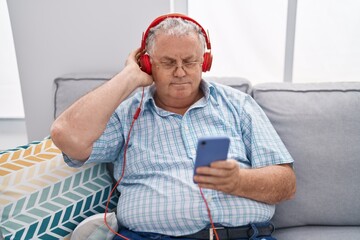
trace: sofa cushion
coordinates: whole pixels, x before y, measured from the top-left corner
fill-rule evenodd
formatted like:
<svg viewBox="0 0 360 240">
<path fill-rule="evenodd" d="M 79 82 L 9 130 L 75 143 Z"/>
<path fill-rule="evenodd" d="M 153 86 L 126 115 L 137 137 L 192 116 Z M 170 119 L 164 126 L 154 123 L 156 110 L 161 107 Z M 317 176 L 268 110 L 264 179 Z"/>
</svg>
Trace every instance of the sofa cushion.
<svg viewBox="0 0 360 240">
<path fill-rule="evenodd" d="M 59 77 L 54 80 L 55 85 L 54 96 L 54 119 L 58 116 L 68 107 L 78 99 L 82 96 L 104 83 L 110 79 L 116 74 L 112 73 L 74 73 L 72 74 L 67 74 Z M 251 89 L 251 83 L 246 79 L 238 77 L 207 77 L 204 79 L 211 81 L 217 82 L 222 84 L 231 86 L 239 90 L 244 92 L 249 93 Z"/>
<path fill-rule="evenodd" d="M 332 227 L 326 226 L 307 226 L 305 227 L 297 227 L 284 229 L 276 230 L 273 235 L 278 240 L 312 240 L 310 239 L 318 240 L 341 239 L 358 239 L 360 234 L 360 226 L 330 226 Z"/>
<path fill-rule="evenodd" d="M 19 240 L 32 239 L 68 239 L 73 229 L 84 219 L 95 214 L 104 212 L 108 196 L 112 186 L 111 178 L 104 164 L 90 164 L 77 169 L 71 168 L 64 163 L 62 155 L 51 139 L 44 139 L 43 141 L 37 142 L 11 150 L 0 152 L 0 228 L 5 240 L 15 239 Z M 117 196 L 112 196 L 110 203 L 110 210 L 115 209 L 117 204 Z"/>
<path fill-rule="evenodd" d="M 55 85 L 54 100 L 54 119 L 58 116 L 68 107 L 74 102 L 82 96 L 104 83 L 115 75 L 112 73 L 94 73 L 92 74 L 88 73 L 84 74 L 80 73 L 75 73 L 73 74 L 67 74 L 57 78 L 54 81 Z"/>
<path fill-rule="evenodd" d="M 226 85 L 230 86 L 239 90 L 246 93 L 250 94 L 251 90 L 251 82 L 245 78 L 237 77 L 204 77 L 205 80 L 215 82 Z"/>
<path fill-rule="evenodd" d="M 311 225 L 360 225 L 360 176 L 359 172 L 360 166 L 360 83 L 329 83 L 307 84 L 293 84 L 280 83 L 276 84 L 261 84 L 253 87 L 253 96 L 266 113 L 278 133 L 294 159 L 294 167 L 297 177 L 297 190 L 295 198 L 278 205 L 273 221 L 277 227 L 285 227 Z"/>
</svg>

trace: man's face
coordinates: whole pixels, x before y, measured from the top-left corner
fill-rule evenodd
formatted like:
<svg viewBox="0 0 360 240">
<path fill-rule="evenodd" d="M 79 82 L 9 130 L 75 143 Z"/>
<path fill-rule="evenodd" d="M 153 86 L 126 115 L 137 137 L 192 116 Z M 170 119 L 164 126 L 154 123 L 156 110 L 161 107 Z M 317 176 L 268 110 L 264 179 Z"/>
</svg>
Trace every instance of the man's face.
<svg viewBox="0 0 360 240">
<path fill-rule="evenodd" d="M 188 35 L 179 37 L 175 36 L 161 35 L 156 36 L 153 54 L 151 55 L 152 67 L 152 73 L 156 87 L 156 95 L 163 100 L 170 101 L 185 100 L 193 98 L 198 95 L 202 72 L 203 50 L 198 36 L 194 33 Z"/>
</svg>

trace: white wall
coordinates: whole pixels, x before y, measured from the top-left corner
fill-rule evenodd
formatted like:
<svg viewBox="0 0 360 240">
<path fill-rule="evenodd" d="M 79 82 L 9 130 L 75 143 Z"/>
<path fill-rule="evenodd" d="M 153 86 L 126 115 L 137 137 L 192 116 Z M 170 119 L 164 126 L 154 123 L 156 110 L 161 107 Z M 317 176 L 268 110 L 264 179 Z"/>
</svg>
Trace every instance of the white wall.
<svg viewBox="0 0 360 240">
<path fill-rule="evenodd" d="M 20 80 L 19 80 L 17 64 L 10 22 L 6 0 L 0 0 L 0 121 L 5 118 L 9 119 L 16 118 L 24 118 L 24 113 L 22 97 L 20 87 Z M 4 134 L 0 130 L 0 135 Z"/>
<path fill-rule="evenodd" d="M 12 27 L 24 104 L 26 123 L 29 141 L 39 140 L 49 135 L 49 129 L 53 120 L 53 80 L 57 77 L 67 73 L 76 72 L 117 72 L 124 66 L 124 62 L 130 51 L 139 46 L 141 41 L 141 35 L 155 17 L 169 12 L 171 1 L 157 0 L 133 0 L 129 1 L 111 0 L 31 0 L 7 0 Z"/>
</svg>

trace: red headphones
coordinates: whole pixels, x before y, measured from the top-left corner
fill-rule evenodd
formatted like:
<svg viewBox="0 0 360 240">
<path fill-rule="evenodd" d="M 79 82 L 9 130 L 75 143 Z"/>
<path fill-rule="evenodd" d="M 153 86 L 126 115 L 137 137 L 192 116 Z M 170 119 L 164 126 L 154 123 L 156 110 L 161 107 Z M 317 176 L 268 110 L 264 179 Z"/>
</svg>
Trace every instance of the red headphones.
<svg viewBox="0 0 360 240">
<path fill-rule="evenodd" d="M 172 14 L 168 14 L 157 17 L 150 25 L 145 32 L 144 32 L 142 37 L 141 48 L 140 50 L 142 54 L 139 58 L 139 63 L 142 70 L 147 73 L 151 75 L 152 73 L 152 69 L 149 55 L 145 53 L 146 49 L 145 51 L 146 40 L 148 36 L 150 29 L 163 21 L 167 18 L 181 18 L 188 21 L 192 22 L 198 26 L 199 26 L 205 38 L 207 50 L 203 55 L 204 61 L 202 65 L 202 71 L 205 72 L 210 70 L 212 63 L 211 45 L 208 37 L 205 30 L 203 28 L 199 23 L 187 16 L 182 14 L 174 13 Z"/>
</svg>

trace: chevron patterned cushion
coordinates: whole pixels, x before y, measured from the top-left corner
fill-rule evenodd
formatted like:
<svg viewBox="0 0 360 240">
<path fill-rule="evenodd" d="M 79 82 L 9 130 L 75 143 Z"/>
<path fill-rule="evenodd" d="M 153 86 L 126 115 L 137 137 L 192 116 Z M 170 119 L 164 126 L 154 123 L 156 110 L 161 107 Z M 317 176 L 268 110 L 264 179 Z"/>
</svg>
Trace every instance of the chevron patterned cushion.
<svg viewBox="0 0 360 240">
<path fill-rule="evenodd" d="M 73 230 L 84 219 L 95 214 L 104 212 L 108 196 L 111 190 L 112 180 L 104 164 L 89 164 L 77 169 L 71 168 L 64 163 L 61 152 L 53 143 L 51 139 L 44 140 L 10 150 L 0 152 L 0 230 L 5 240 L 44 239 L 48 240 L 57 239 L 69 239 Z M 109 206 L 111 212 L 116 208 L 117 196 L 112 196 Z"/>
</svg>

